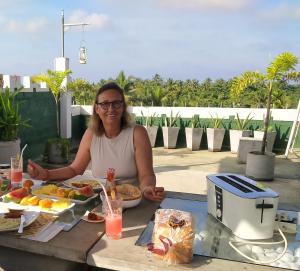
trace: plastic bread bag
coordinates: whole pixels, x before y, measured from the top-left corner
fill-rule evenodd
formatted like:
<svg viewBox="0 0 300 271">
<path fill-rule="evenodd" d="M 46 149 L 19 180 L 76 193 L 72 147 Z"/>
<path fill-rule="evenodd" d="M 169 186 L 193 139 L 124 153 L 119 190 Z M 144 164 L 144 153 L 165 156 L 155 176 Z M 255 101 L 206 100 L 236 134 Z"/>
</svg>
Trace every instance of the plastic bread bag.
<svg viewBox="0 0 300 271">
<path fill-rule="evenodd" d="M 161 259 L 165 261 L 169 264 L 188 263 L 192 261 L 193 255 L 193 249 L 194 235 L 192 223 L 192 217 L 191 213 L 172 209 L 158 209 L 155 214 L 155 221 L 152 237 L 152 242 L 148 244 L 148 250 L 154 254 Z"/>
</svg>

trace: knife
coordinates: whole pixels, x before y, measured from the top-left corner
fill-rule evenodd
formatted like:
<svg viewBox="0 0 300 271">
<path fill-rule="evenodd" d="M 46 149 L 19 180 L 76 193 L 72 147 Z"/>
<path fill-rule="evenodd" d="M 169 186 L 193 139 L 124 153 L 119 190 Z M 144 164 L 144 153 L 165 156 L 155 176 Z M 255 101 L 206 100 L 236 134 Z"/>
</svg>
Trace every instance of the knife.
<svg viewBox="0 0 300 271">
<path fill-rule="evenodd" d="M 25 221 L 25 217 L 26 216 L 22 215 L 21 214 L 20 221 L 21 219 L 20 224 L 18 229 L 18 233 L 23 233 L 23 228 Z"/>
</svg>

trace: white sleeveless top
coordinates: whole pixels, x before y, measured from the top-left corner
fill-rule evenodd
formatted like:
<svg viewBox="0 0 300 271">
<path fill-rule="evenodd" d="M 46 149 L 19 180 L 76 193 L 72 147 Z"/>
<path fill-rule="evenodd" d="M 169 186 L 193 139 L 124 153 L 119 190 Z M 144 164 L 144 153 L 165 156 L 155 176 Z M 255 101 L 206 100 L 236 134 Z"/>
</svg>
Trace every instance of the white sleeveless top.
<svg viewBox="0 0 300 271">
<path fill-rule="evenodd" d="M 132 183 L 137 181 L 137 170 L 135 160 L 135 153 L 133 139 L 134 125 L 129 126 L 129 127 L 122 129 L 120 133 L 117 137 L 113 138 L 108 138 L 104 135 L 100 136 L 93 135 L 90 149 L 91 161 L 91 169 L 93 176 L 102 178 L 106 178 L 106 173 L 108 168 L 115 168 L 116 177 L 122 179 L 120 180 Z"/>
</svg>

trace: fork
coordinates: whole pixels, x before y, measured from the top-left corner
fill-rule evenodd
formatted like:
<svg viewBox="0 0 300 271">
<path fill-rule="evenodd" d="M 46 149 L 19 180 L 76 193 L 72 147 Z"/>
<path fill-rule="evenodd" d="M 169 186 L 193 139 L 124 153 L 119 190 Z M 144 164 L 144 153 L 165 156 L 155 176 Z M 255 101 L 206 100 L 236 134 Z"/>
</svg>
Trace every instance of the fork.
<svg viewBox="0 0 300 271">
<path fill-rule="evenodd" d="M 23 228 L 25 220 L 25 216 L 23 215 L 21 215 L 20 219 L 21 219 L 18 231 L 18 233 L 23 233 Z"/>
</svg>

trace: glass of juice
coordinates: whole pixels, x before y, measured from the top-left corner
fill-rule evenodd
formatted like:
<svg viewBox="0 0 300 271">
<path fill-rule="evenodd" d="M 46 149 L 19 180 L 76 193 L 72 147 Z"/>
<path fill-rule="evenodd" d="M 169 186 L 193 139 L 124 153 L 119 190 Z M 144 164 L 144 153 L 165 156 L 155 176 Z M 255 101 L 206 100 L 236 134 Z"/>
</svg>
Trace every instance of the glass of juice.
<svg viewBox="0 0 300 271">
<path fill-rule="evenodd" d="M 111 239 L 120 239 L 122 236 L 122 199 L 118 196 L 114 199 L 109 198 L 112 209 L 112 214 L 109 208 L 107 202 L 104 195 L 101 195 L 102 203 L 102 209 L 103 213 L 105 216 L 105 225 L 106 235 Z"/>
<path fill-rule="evenodd" d="M 23 163 L 22 159 L 21 159 L 17 157 L 11 157 L 11 169 L 10 173 L 11 181 L 12 188 L 21 187 L 22 185 L 22 179 L 23 167 Z"/>
</svg>

